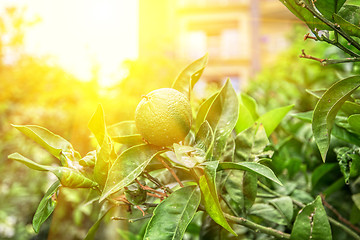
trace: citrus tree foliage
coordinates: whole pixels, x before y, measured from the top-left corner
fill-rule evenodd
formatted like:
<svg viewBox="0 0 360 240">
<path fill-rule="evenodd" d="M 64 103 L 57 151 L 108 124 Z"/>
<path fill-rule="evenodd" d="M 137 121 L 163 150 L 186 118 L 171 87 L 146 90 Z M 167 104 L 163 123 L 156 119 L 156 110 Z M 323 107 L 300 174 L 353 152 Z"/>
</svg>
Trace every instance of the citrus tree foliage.
<svg viewBox="0 0 360 240">
<path fill-rule="evenodd" d="M 273 195 L 270 200 L 259 193 L 259 185 L 269 189 L 275 186 L 280 188 L 284 185 L 276 176 L 269 166 L 273 152 L 268 138 L 279 124 L 281 120 L 291 109 L 293 105 L 280 107 L 262 114 L 257 113 L 257 102 L 243 100 L 235 92 L 229 80 L 222 87 L 199 106 L 193 121 L 192 128 L 185 140 L 170 147 L 160 147 L 144 142 L 133 121 L 127 121 L 107 126 L 103 109 L 100 104 L 87 125 L 96 139 L 98 147 L 82 157 L 66 139 L 40 126 L 32 125 L 15 125 L 13 126 L 44 148 L 57 159 L 58 166 L 49 166 L 40 164 L 18 153 L 10 154 L 9 158 L 24 164 L 31 169 L 53 173 L 58 179 L 46 193 L 37 210 L 33 220 L 34 231 L 39 231 L 41 225 L 56 207 L 55 197 L 59 188 L 87 188 L 90 194 L 89 203 L 96 201 L 102 206 L 98 219 L 90 229 L 85 239 L 93 239 L 100 224 L 106 215 L 113 213 L 112 209 L 125 208 L 131 211 L 123 216 L 111 216 L 113 220 L 125 220 L 132 221 L 150 218 L 143 233 L 143 239 L 182 239 L 188 228 L 196 226 L 195 221 L 201 221 L 201 228 L 196 230 L 201 236 L 207 236 L 217 229 L 219 235 L 234 237 L 245 233 L 238 225 L 279 238 L 290 239 L 291 225 L 302 226 L 308 218 L 289 214 L 295 209 L 293 196 Z M 191 97 L 192 88 L 200 76 L 206 65 L 207 55 L 189 65 L 174 82 L 173 87 Z M 322 208 L 321 200 L 314 203 L 299 206 L 311 209 L 315 207 L 319 213 L 311 224 L 319 231 L 331 233 L 327 217 Z M 313 236 L 313 228 L 299 228 L 301 232 L 306 231 L 309 236 Z M 246 112 L 251 118 L 243 118 Z M 263 220 L 268 226 L 262 225 Z"/>
<path fill-rule="evenodd" d="M 98 147 L 82 154 L 65 138 L 37 125 L 13 125 L 18 130 L 41 146 L 54 157 L 57 164 L 42 164 L 19 153 L 10 154 L 9 159 L 20 162 L 33 170 L 52 173 L 56 178 L 40 202 L 32 221 L 34 230 L 38 232 L 41 226 L 57 207 L 56 196 L 65 189 L 86 190 L 89 197 L 78 207 L 92 205 L 97 207 L 98 217 L 84 239 L 94 239 L 101 222 L 109 218 L 113 221 L 145 222 L 136 235 L 121 229 L 117 232 L 123 238 L 164 239 L 179 239 L 194 235 L 202 239 L 234 239 L 238 238 L 269 239 L 359 239 L 359 207 L 360 132 L 359 119 L 360 109 L 355 91 L 359 86 L 359 76 L 347 76 L 324 89 L 307 90 L 318 100 L 313 111 L 295 114 L 294 117 L 305 123 L 290 123 L 283 130 L 289 134 L 285 139 L 279 139 L 272 133 L 295 105 L 285 104 L 260 113 L 256 100 L 244 93 L 237 95 L 229 80 L 219 89 L 197 106 L 193 98 L 192 89 L 206 69 L 207 54 L 192 63 L 182 71 L 170 86 L 187 96 L 195 109 L 191 130 L 184 140 L 167 147 L 159 147 L 144 141 L 133 120 L 107 125 L 103 106 L 99 105 L 90 119 L 88 126 Z M 344 59 L 321 58 L 307 55 L 303 49 L 301 57 L 318 61 L 325 65 L 358 62 L 360 54 L 358 19 L 356 13 L 359 9 L 359 1 L 330 0 L 326 1 L 298 0 L 280 1 L 301 20 L 305 22 L 313 35 L 306 35 L 307 39 L 325 42 L 334 46 L 350 56 Z M 341 188 L 348 183 L 352 196 L 340 201 L 345 209 L 351 208 L 350 221 L 346 219 L 327 202 L 330 196 L 346 197 Z M 336 137 L 335 147 L 331 146 L 331 136 Z M 337 162 L 329 161 L 335 156 Z M 319 154 L 313 152 L 319 149 Z M 314 138 L 315 145 L 311 145 Z"/>
</svg>

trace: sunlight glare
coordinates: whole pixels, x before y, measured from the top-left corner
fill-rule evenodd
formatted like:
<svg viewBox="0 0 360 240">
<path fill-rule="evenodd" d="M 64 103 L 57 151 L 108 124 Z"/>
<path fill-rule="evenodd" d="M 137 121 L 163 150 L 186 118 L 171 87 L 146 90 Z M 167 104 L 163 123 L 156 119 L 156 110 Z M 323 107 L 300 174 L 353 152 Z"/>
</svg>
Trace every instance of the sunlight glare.
<svg viewBox="0 0 360 240">
<path fill-rule="evenodd" d="M 117 82 L 125 74 L 123 69 L 121 69 L 122 62 L 126 59 L 136 59 L 138 52 L 138 2 L 134 0 L 129 1 L 119 0 L 78 0 L 74 1 L 70 0 L 33 0 L 30 2 L 24 2 L 27 6 L 28 10 L 28 14 L 37 15 L 41 18 L 41 22 L 31 27 L 26 31 L 25 38 L 25 48 L 28 53 L 38 56 L 42 56 L 47 55 L 55 57 L 56 62 L 68 71 L 80 79 L 85 81 L 91 79 L 94 65 L 97 65 L 100 84 L 107 86 Z"/>
</svg>

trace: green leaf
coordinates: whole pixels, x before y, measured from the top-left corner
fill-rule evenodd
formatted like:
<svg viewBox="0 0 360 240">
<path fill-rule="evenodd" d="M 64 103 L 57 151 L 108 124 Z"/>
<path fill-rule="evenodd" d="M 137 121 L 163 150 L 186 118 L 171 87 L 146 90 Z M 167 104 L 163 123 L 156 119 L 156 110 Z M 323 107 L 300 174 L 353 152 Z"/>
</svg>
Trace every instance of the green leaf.
<svg viewBox="0 0 360 240">
<path fill-rule="evenodd" d="M 52 167 L 39 164 L 25 157 L 18 153 L 13 153 L 9 155 L 8 158 L 19 162 L 23 164 L 32 169 L 39 171 L 49 171 L 53 168 Z"/>
<path fill-rule="evenodd" d="M 256 124 L 238 134 L 235 139 L 236 149 L 235 148 L 236 156 L 236 161 L 251 161 L 255 160 L 255 157 L 262 153 L 264 149 L 269 143 L 269 141 L 266 135 L 264 127 L 261 125 L 259 126 Z"/>
<path fill-rule="evenodd" d="M 151 160 L 157 155 L 165 151 L 157 147 L 152 145 L 146 144 L 142 144 L 130 148 L 126 150 L 116 159 L 114 163 L 109 170 L 107 179 L 100 201 L 102 201 L 111 194 L 116 192 L 128 185 L 138 177 L 146 167 Z"/>
<path fill-rule="evenodd" d="M 313 111 L 307 111 L 309 112 L 304 112 L 296 113 L 292 114 L 292 116 L 297 118 L 305 122 L 311 123 L 312 121 Z"/>
<path fill-rule="evenodd" d="M 101 146 L 103 144 L 106 134 L 106 128 L 105 121 L 104 112 L 103 108 L 101 104 L 99 104 L 96 111 L 95 112 L 91 118 L 88 124 L 88 128 L 89 128 L 96 138 L 98 143 Z"/>
<path fill-rule="evenodd" d="M 190 146 L 182 145 L 174 143 L 173 146 L 175 154 L 177 159 L 177 163 L 188 168 L 192 168 L 197 164 L 201 163 L 205 161 L 205 153 L 202 149 Z"/>
<path fill-rule="evenodd" d="M 97 153 L 93 174 L 95 181 L 99 184 L 101 188 L 103 188 L 106 182 L 108 174 L 108 171 L 111 166 L 111 154 L 112 146 L 111 141 L 106 135 L 106 139 L 102 142 L 100 150 Z"/>
<path fill-rule="evenodd" d="M 57 201 L 52 199 L 52 195 L 57 192 L 58 189 L 60 185 L 60 181 L 57 181 L 51 185 L 40 202 L 38 206 L 32 221 L 33 228 L 36 233 L 38 233 L 42 224 L 44 223 L 54 210 L 56 206 L 57 202 L 55 202 Z"/>
<path fill-rule="evenodd" d="M 89 230 L 84 240 L 94 240 L 95 238 L 96 233 L 100 225 L 100 224 L 109 211 L 115 206 L 113 205 L 112 205 L 107 202 L 105 202 L 102 206 L 97 220 L 92 226 Z"/>
<path fill-rule="evenodd" d="M 60 159 L 61 155 L 61 152 L 73 152 L 73 148 L 71 144 L 66 140 L 58 135 L 57 135 L 42 127 L 34 125 L 11 125 L 13 126 L 27 136 L 43 147 L 45 149 L 51 154 L 57 158 Z"/>
<path fill-rule="evenodd" d="M 201 197 L 200 191 L 197 186 L 188 186 L 179 189 L 174 192 L 166 199 L 159 204 L 154 210 L 153 215 L 148 224 L 143 239 L 150 240 L 166 240 L 170 239 L 177 240 L 181 240 L 184 234 L 187 227 L 193 218 L 195 214 L 200 203 Z"/>
<path fill-rule="evenodd" d="M 272 222 L 276 223 L 280 225 L 287 225 L 287 221 L 286 220 L 274 206 L 267 204 L 260 203 L 256 203 L 250 210 L 249 214 L 252 215 L 254 215 L 269 221 Z"/>
<path fill-rule="evenodd" d="M 205 153 L 205 156 L 206 160 L 210 160 L 211 156 L 211 153 L 214 142 L 214 135 L 210 125 L 206 120 L 200 127 L 195 137 L 195 147 L 202 149 Z"/>
<path fill-rule="evenodd" d="M 358 133 L 360 134 L 360 114 L 353 114 L 355 115 L 351 115 L 348 119 L 348 122 L 353 129 Z"/>
<path fill-rule="evenodd" d="M 314 2 L 317 9 L 321 12 L 324 17 L 331 21 L 332 21 L 332 19 L 333 13 L 337 13 L 344 4 L 346 0 L 322 0 L 320 1 L 316 1 Z"/>
<path fill-rule="evenodd" d="M 210 108 L 206 116 L 206 119 L 209 123 L 214 133 L 214 158 L 220 156 L 225 147 L 227 138 L 228 138 L 235 126 L 237 121 L 239 108 L 238 105 L 238 99 L 229 79 L 228 79 L 218 95 L 217 95 Z"/>
<path fill-rule="evenodd" d="M 360 209 L 360 193 L 359 193 L 352 195 L 352 199 L 358 209 Z"/>
<path fill-rule="evenodd" d="M 65 167 L 59 167 L 47 166 L 39 164 L 23 156 L 18 153 L 14 153 L 10 155 L 7 158 L 15 160 L 24 164 L 30 168 L 35 170 L 42 171 L 49 171 L 56 175 L 64 187 L 77 188 L 87 188 L 96 187 L 97 183 L 91 180 L 83 175 L 78 171 L 74 169 Z"/>
<path fill-rule="evenodd" d="M 315 107 L 312 122 L 312 126 L 314 137 L 321 154 L 323 161 L 325 162 L 326 157 L 330 142 L 330 135 L 337 113 L 343 104 L 350 96 L 360 85 L 360 77 L 354 76 L 338 81 L 327 90 L 320 99 Z"/>
<path fill-rule="evenodd" d="M 269 203 L 273 205 L 279 212 L 283 217 L 286 220 L 287 224 L 291 224 L 291 223 L 293 216 L 293 210 L 294 212 L 293 206 L 293 202 L 291 198 L 287 196 L 283 196 L 285 197 L 276 198 L 269 201 Z"/>
<path fill-rule="evenodd" d="M 173 88 L 181 92 L 185 95 L 190 99 L 192 89 L 201 76 L 207 64 L 208 58 L 208 54 L 205 54 L 204 56 L 196 60 L 185 68 L 179 75 L 175 81 L 173 83 L 172 88 Z"/>
<path fill-rule="evenodd" d="M 314 188 L 321 178 L 326 175 L 332 170 L 336 167 L 337 164 L 335 163 L 329 163 L 331 164 L 326 163 L 318 166 L 313 172 L 311 178 L 312 187 Z"/>
<path fill-rule="evenodd" d="M 348 34 L 351 36 L 353 36 L 360 37 L 360 27 L 357 26 L 351 23 L 343 18 L 339 15 L 338 14 L 334 14 L 334 18 L 336 23 Z"/>
<path fill-rule="evenodd" d="M 206 117 L 208 113 L 210 108 L 217 97 L 219 93 L 220 92 L 217 92 L 213 94 L 200 105 L 195 121 L 195 130 L 196 132 L 199 131 L 201 125 L 206 121 Z"/>
<path fill-rule="evenodd" d="M 243 212 L 244 212 L 251 208 L 255 201 L 257 194 L 257 178 L 256 174 L 250 172 L 240 171 L 231 171 L 228 176 L 226 180 L 225 186 L 226 190 L 230 197 Z"/>
<path fill-rule="evenodd" d="M 255 100 L 249 96 L 243 93 L 242 93 L 239 98 L 239 114 L 237 122 L 235 128 L 236 132 L 239 133 L 248 128 L 252 126 L 253 124 L 259 117 L 257 110 L 257 104 Z"/>
<path fill-rule="evenodd" d="M 346 4 L 344 5 L 338 13 L 339 17 L 340 16 L 352 24 L 358 26 L 360 21 L 360 15 L 359 17 L 360 11 L 360 7 L 359 3 L 351 3 L 351 1 L 347 0 Z"/>
<path fill-rule="evenodd" d="M 135 122 L 136 121 L 125 121 L 109 126 L 107 129 L 108 134 L 114 142 L 120 143 L 122 144 L 137 145 L 143 143 L 142 137 L 139 133 L 136 127 Z"/>
<path fill-rule="evenodd" d="M 88 167 L 93 168 L 95 164 L 96 158 L 96 150 L 95 150 L 88 152 L 86 156 L 85 156 L 79 160 L 79 164 L 84 167 Z"/>
<path fill-rule="evenodd" d="M 342 111 L 349 116 L 355 114 L 360 114 L 360 104 L 356 103 L 357 102 L 346 101 L 345 102 L 342 107 L 341 110 Z"/>
<path fill-rule="evenodd" d="M 277 108 L 270 111 L 262 115 L 256 122 L 263 124 L 264 127 L 267 135 L 268 137 L 273 132 L 280 123 L 281 121 L 286 115 L 294 106 L 295 105 L 288 105 L 288 106 Z"/>
<path fill-rule="evenodd" d="M 319 240 L 331 240 L 332 238 L 330 225 L 325 211 L 322 204 L 321 198 L 318 196 L 314 201 L 307 205 L 301 210 L 299 212 L 296 218 L 291 234 L 291 240 L 302 240 L 306 239 Z"/>
<path fill-rule="evenodd" d="M 292 13 L 302 21 L 306 23 L 313 32 L 315 29 L 320 30 L 331 30 L 331 28 L 330 28 L 320 20 L 318 18 L 314 18 L 313 14 L 306 9 L 300 4 L 298 2 L 300 1 L 296 0 L 280 0 Z"/>
<path fill-rule="evenodd" d="M 223 162 L 219 164 L 217 171 L 223 170 L 230 169 L 242 170 L 252 172 L 264 177 L 282 186 L 282 184 L 279 180 L 275 175 L 273 171 L 268 167 L 258 163 L 254 162 L 241 162 L 235 163 L 227 162 Z"/>
<path fill-rule="evenodd" d="M 216 175 L 216 170 L 218 166 L 218 161 L 212 161 L 206 163 L 205 170 L 205 174 L 200 177 L 199 182 L 200 188 L 203 196 L 203 200 L 205 207 L 206 211 L 215 222 L 231 233 L 237 236 L 237 235 L 232 229 L 225 218 L 222 211 L 219 201 L 217 193 L 215 181 Z"/>
<path fill-rule="evenodd" d="M 349 130 L 342 127 L 339 127 L 338 124 L 333 125 L 333 126 L 331 134 L 335 137 L 342 140 L 347 142 L 353 144 L 360 146 L 360 136 L 349 131 Z"/>
</svg>

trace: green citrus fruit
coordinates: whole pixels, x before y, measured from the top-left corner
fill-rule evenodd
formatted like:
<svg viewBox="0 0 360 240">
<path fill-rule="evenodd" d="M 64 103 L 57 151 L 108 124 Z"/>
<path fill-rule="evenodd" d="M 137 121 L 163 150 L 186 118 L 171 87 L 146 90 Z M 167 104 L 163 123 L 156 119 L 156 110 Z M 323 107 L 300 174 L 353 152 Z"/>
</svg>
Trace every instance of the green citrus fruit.
<svg viewBox="0 0 360 240">
<path fill-rule="evenodd" d="M 159 146 L 172 146 L 173 143 L 177 143 L 183 140 L 189 132 L 191 127 L 192 115 L 191 107 L 189 102 L 185 95 L 175 89 L 169 88 L 162 88 L 153 91 L 143 97 L 137 107 L 135 115 L 135 120 L 137 128 L 145 140 L 150 143 Z"/>
</svg>

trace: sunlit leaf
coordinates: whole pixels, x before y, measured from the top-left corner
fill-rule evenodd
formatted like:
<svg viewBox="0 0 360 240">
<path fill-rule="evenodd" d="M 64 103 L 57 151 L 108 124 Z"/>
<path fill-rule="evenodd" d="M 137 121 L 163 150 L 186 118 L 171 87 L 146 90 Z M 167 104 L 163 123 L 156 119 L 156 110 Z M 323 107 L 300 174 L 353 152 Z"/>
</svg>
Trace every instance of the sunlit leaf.
<svg viewBox="0 0 360 240">
<path fill-rule="evenodd" d="M 239 170 L 243 170 L 255 173 L 268 179 L 282 186 L 282 184 L 271 169 L 268 167 L 258 163 L 254 162 L 240 162 L 236 163 L 226 162 L 221 162 L 223 163 L 219 163 L 218 170 L 235 169 Z"/>
<path fill-rule="evenodd" d="M 174 192 L 166 199 L 159 204 L 154 210 L 153 215 L 149 222 L 143 239 L 154 240 L 166 240 L 170 239 L 177 240 L 181 240 L 184 234 L 187 227 L 193 218 L 196 212 L 201 200 L 201 195 L 198 186 L 189 186 L 178 189 Z"/>
<path fill-rule="evenodd" d="M 202 103 L 199 108 L 195 121 L 195 130 L 196 132 L 199 131 L 201 125 L 206 121 L 206 117 L 209 111 L 209 110 L 217 96 L 218 96 L 219 92 L 217 92 L 213 94 Z"/>
<path fill-rule="evenodd" d="M 357 208 L 360 209 L 360 193 L 358 193 L 353 195 L 352 194 L 352 199 L 354 202 Z"/>
<path fill-rule="evenodd" d="M 175 81 L 173 83 L 172 88 L 173 88 L 181 92 L 185 95 L 190 99 L 192 89 L 201 76 L 207 64 L 208 58 L 208 54 L 205 54 L 204 56 L 196 60 L 185 68 L 179 75 Z"/>
<path fill-rule="evenodd" d="M 277 108 L 265 113 L 266 114 L 261 115 L 259 119 L 256 120 L 256 122 L 260 123 L 264 126 L 267 136 L 269 136 L 276 128 L 280 123 L 281 121 L 286 115 L 294 106 L 295 105 L 288 105 L 288 106 Z"/>
<path fill-rule="evenodd" d="M 188 168 L 193 168 L 195 165 L 205 161 L 205 153 L 202 149 L 190 146 L 175 144 L 177 143 L 173 144 L 174 151 L 177 159 L 177 163 Z"/>
<path fill-rule="evenodd" d="M 93 173 L 95 181 L 103 188 L 105 184 L 107 179 L 108 173 L 108 171 L 111 166 L 111 144 L 110 140 L 106 135 L 106 139 L 103 141 L 99 151 L 97 153 L 94 169 Z"/>
<path fill-rule="evenodd" d="M 211 106 L 206 116 L 206 119 L 209 123 L 214 133 L 214 149 L 213 153 L 215 158 L 220 156 L 225 147 L 227 139 L 233 130 L 235 126 L 237 121 L 239 108 L 238 105 L 238 99 L 236 93 L 231 84 L 230 80 L 227 80 L 220 92 L 216 97 Z"/>
<path fill-rule="evenodd" d="M 318 102 L 314 110 L 313 118 L 312 122 L 312 126 L 314 137 L 320 151 L 323 161 L 325 161 L 330 142 L 330 135 L 336 115 L 342 105 L 347 99 L 360 85 L 360 77 L 355 76 L 348 78 L 344 79 L 337 82 L 333 85 L 326 91 Z"/>
<path fill-rule="evenodd" d="M 94 150 L 89 152 L 88 152 L 86 156 L 85 156 L 81 159 L 79 160 L 79 164 L 84 167 L 90 167 L 90 168 L 94 167 L 96 159 L 96 150 Z"/>
<path fill-rule="evenodd" d="M 87 188 L 96 187 L 97 183 L 86 177 L 78 171 L 74 169 L 65 167 L 59 167 L 47 166 L 39 164 L 23 156 L 18 153 L 14 153 L 10 155 L 7 158 L 15 160 L 24 164 L 30 168 L 35 170 L 42 171 L 49 171 L 56 175 L 64 187 L 77 188 Z"/>
<path fill-rule="evenodd" d="M 237 122 L 235 128 L 236 132 L 239 133 L 248 128 L 252 126 L 254 123 L 259 117 L 259 115 L 257 111 L 257 104 L 255 100 L 249 96 L 243 93 L 242 93 L 239 98 L 239 114 Z"/>
<path fill-rule="evenodd" d="M 135 122 L 136 121 L 125 121 L 109 126 L 107 129 L 108 134 L 114 142 L 121 143 L 121 144 L 138 145 L 142 143 L 143 143 L 142 137 L 139 133 L 136 127 Z"/>
<path fill-rule="evenodd" d="M 89 128 L 96 138 L 99 145 L 101 146 L 104 141 L 106 133 L 106 127 L 105 123 L 104 112 L 103 108 L 101 104 L 99 104 L 96 111 L 95 112 L 91 118 L 88 124 L 88 128 Z"/>
<path fill-rule="evenodd" d="M 57 158 L 60 159 L 61 152 L 64 151 L 72 151 L 73 149 L 72 145 L 66 140 L 58 135 L 57 135 L 42 127 L 34 125 L 13 125 L 13 126 L 24 134 L 29 137 L 44 148 L 51 154 Z"/>
<path fill-rule="evenodd" d="M 302 209 L 299 212 L 296 218 L 291 234 L 291 240 L 302 240 L 306 239 L 319 240 L 331 240 L 332 238 L 331 230 L 327 215 L 322 204 L 321 198 L 318 196 L 314 201 L 307 205 Z"/>
<path fill-rule="evenodd" d="M 162 153 L 161 149 L 155 146 L 147 144 L 142 144 L 130 148 L 125 151 L 117 158 L 112 166 L 109 170 L 107 179 L 100 201 L 102 201 L 111 194 L 118 191 L 129 184 L 133 181 L 139 176 L 149 163 L 156 155 Z"/>
<path fill-rule="evenodd" d="M 237 235 L 232 229 L 225 218 L 222 211 L 219 201 L 217 193 L 215 181 L 216 175 L 216 170 L 218 166 L 218 161 L 207 162 L 205 169 L 205 174 L 201 176 L 199 182 L 201 191 L 203 195 L 203 201 L 207 212 L 214 221 L 218 224 L 222 226 L 222 227 L 235 235 Z"/>
<path fill-rule="evenodd" d="M 52 197 L 54 193 L 56 193 L 60 185 L 60 181 L 57 181 L 51 185 L 40 202 L 33 218 L 32 224 L 35 232 L 38 233 L 42 224 L 44 223 L 54 210 L 57 202 Z"/>
<path fill-rule="evenodd" d="M 211 127 L 207 121 L 205 121 L 200 127 L 195 137 L 195 145 L 196 147 L 201 149 L 205 152 L 205 156 L 206 160 L 210 160 L 211 156 L 211 153 L 214 142 L 214 136 Z"/>
</svg>

